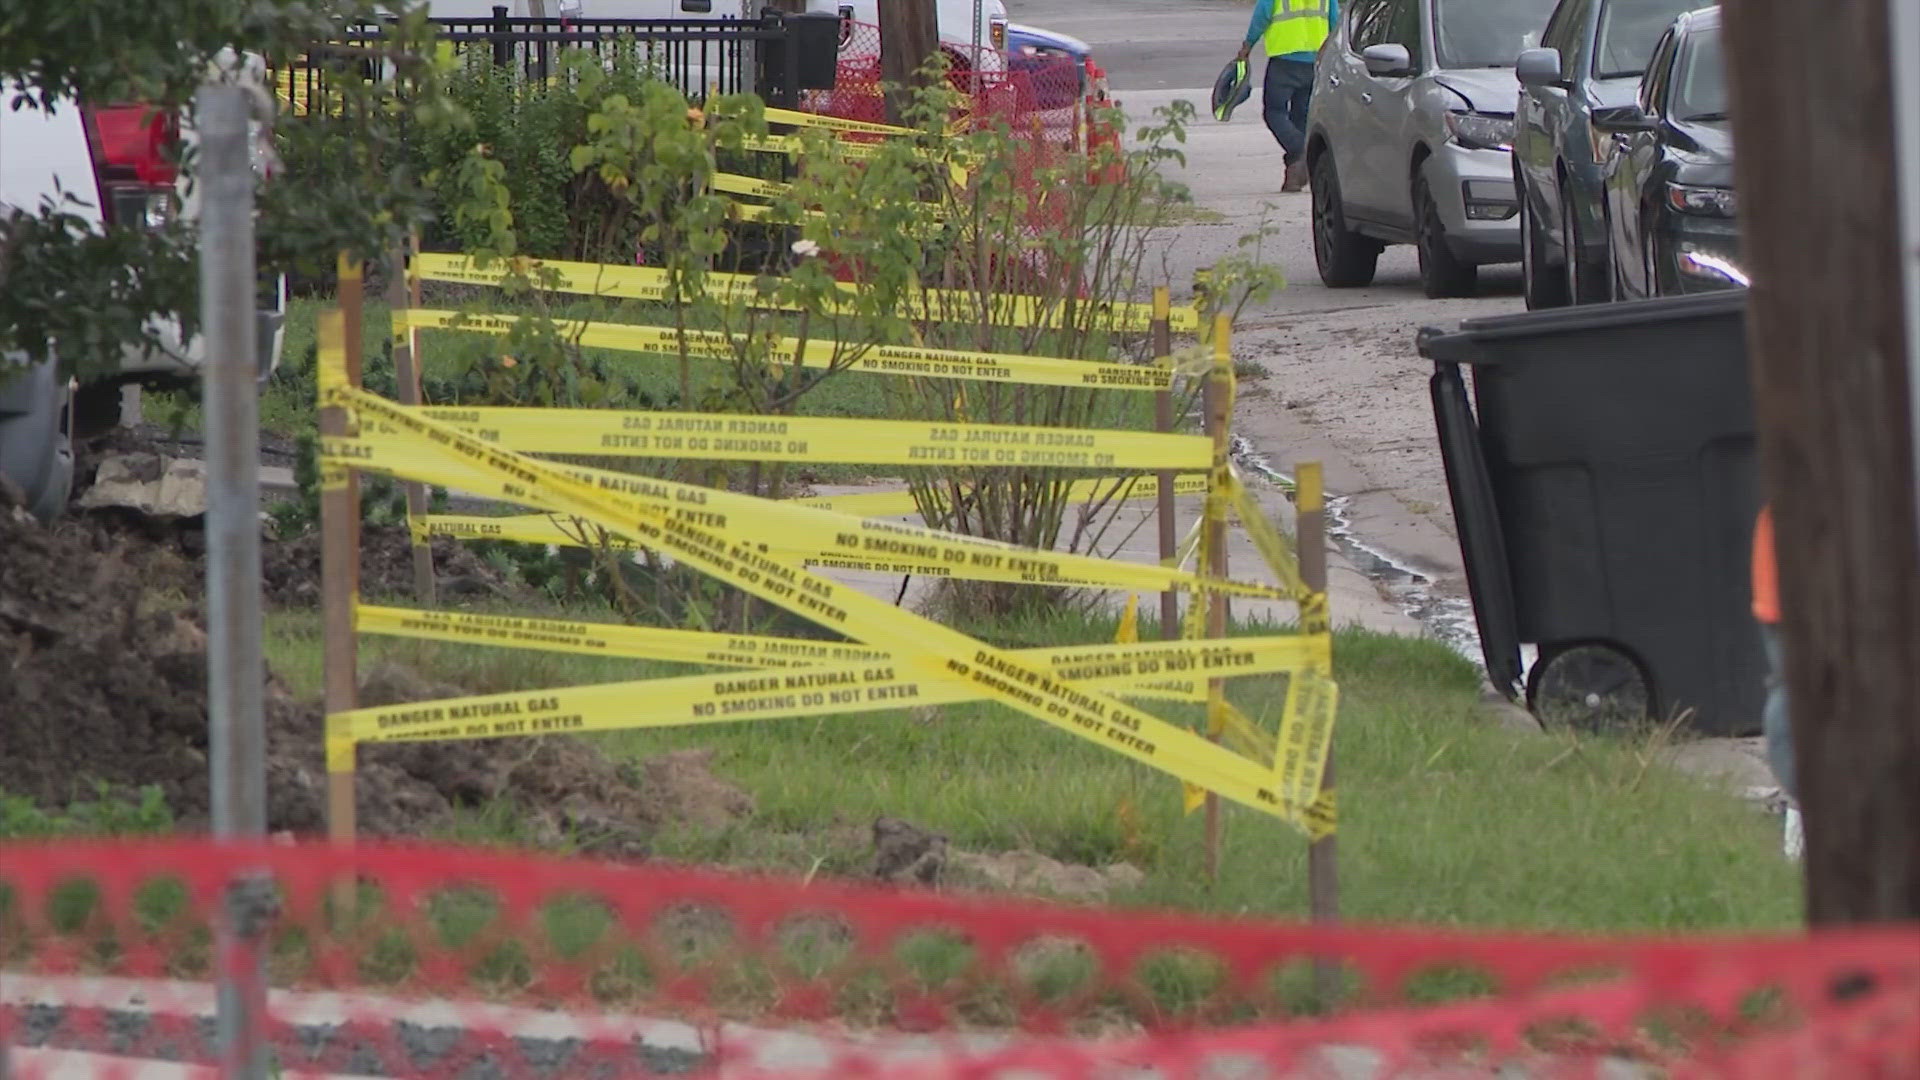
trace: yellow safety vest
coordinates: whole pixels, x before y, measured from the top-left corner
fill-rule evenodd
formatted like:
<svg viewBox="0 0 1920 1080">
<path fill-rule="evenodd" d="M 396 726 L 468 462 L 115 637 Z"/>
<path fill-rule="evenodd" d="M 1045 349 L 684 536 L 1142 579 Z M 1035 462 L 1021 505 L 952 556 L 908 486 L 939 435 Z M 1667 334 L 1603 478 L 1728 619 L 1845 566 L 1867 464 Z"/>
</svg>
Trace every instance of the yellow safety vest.
<svg viewBox="0 0 1920 1080">
<path fill-rule="evenodd" d="M 1264 52 L 1270 58 L 1295 53 L 1317 53 L 1329 33 L 1328 8 L 1327 0 L 1274 0 L 1274 16 L 1264 36 Z"/>
</svg>

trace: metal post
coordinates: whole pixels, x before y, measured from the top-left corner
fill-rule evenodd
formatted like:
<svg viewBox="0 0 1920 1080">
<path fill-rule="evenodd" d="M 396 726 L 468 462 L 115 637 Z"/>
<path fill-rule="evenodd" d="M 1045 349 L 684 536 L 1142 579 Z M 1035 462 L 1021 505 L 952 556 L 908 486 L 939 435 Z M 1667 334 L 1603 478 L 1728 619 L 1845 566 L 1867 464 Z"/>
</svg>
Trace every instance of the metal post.
<svg viewBox="0 0 1920 1080">
<path fill-rule="evenodd" d="M 1217 315 L 1213 334 L 1214 365 L 1204 388 L 1205 426 L 1214 446 L 1207 514 L 1203 525 L 1207 572 L 1218 579 L 1228 576 L 1228 553 L 1224 487 L 1228 466 L 1231 391 L 1230 318 Z M 1220 850 L 1220 808 L 1217 794 L 1208 790 L 1205 799 L 1205 864 L 1209 883 L 1218 880 Z M 1228 597 L 1216 592 L 1207 595 L 1207 638 L 1225 639 L 1229 620 Z M 1213 731 L 1214 719 L 1225 704 L 1224 679 L 1216 678 L 1208 680 L 1208 713 L 1209 737 L 1218 740 Z"/>
<path fill-rule="evenodd" d="M 1920 507 L 1920 70 L 1896 43 L 1920 41 L 1920 0 L 1888 0 L 1890 32 L 1887 39 L 1893 54 L 1890 66 L 1895 86 L 1893 106 L 1895 135 L 1894 158 L 1896 194 L 1900 207 L 1899 259 L 1904 279 L 1904 320 L 1911 416 L 1909 435 L 1915 460 L 1916 507 Z"/>
<path fill-rule="evenodd" d="M 981 92 L 982 80 L 981 68 L 982 60 L 981 56 L 982 50 L 981 25 L 984 13 L 984 0 L 974 0 L 972 19 L 972 51 L 969 57 L 971 80 L 971 93 L 976 109 Z"/>
<path fill-rule="evenodd" d="M 1313 593 L 1324 598 L 1328 586 L 1327 545 L 1323 471 L 1319 462 L 1301 463 L 1296 471 L 1297 539 L 1299 566 L 1302 583 Z M 1308 873 L 1310 916 L 1314 925 L 1331 925 L 1339 921 L 1339 897 L 1336 835 L 1330 834 L 1309 844 Z M 1314 977 L 1317 996 L 1330 1008 L 1339 993 L 1339 967 L 1336 961 L 1322 960 L 1315 963 Z M 1323 605 L 1315 615 L 1303 609 L 1301 631 L 1309 633 L 1330 631 L 1330 621 Z M 1331 793 L 1335 786 L 1333 749 L 1330 742 L 1322 784 L 1322 793 Z"/>
<path fill-rule="evenodd" d="M 1174 502 L 1174 483 L 1176 475 L 1171 469 L 1158 472 L 1157 515 L 1160 560 L 1169 566 L 1177 553 L 1177 523 Z M 1170 292 L 1166 286 L 1155 288 L 1153 299 L 1152 345 L 1156 363 L 1171 370 Z M 1179 636 L 1179 604 L 1177 590 L 1169 589 L 1161 594 L 1161 639 L 1172 640 Z M 1156 431 L 1169 434 L 1173 428 L 1173 408 L 1172 393 L 1171 389 L 1156 394 Z"/>
<path fill-rule="evenodd" d="M 391 261 L 387 293 L 394 322 L 392 347 L 398 401 L 409 406 L 422 405 L 419 339 L 418 332 L 404 322 L 405 313 L 419 303 L 419 279 L 411 273 L 408 247 L 395 249 Z M 430 544 L 416 533 L 411 546 L 415 599 L 425 607 L 435 603 L 435 578 Z M 416 527 L 429 511 L 426 486 L 417 480 L 407 480 L 402 483 L 410 527 Z M 410 244 L 411 252 L 418 253 L 418 237 L 415 233 Z"/>
<path fill-rule="evenodd" d="M 508 23 L 510 9 L 506 6 L 497 4 L 492 6 L 492 24 L 490 35 L 492 42 L 492 55 L 494 66 L 507 67 L 512 61 L 512 43 L 510 37 L 510 27 Z"/>
<path fill-rule="evenodd" d="M 243 86 L 226 80 L 202 85 L 196 97 L 195 126 L 200 142 L 200 282 L 204 342 L 203 401 L 208 493 L 206 530 L 212 830 L 222 840 L 259 840 L 266 830 L 263 628 L 258 459 L 258 364 L 254 230 L 254 181 L 249 129 L 251 98 Z M 226 1075 L 265 1079 L 267 1071 L 265 978 L 257 926 L 232 914 L 221 923 L 218 944 L 218 1027 Z"/>
</svg>

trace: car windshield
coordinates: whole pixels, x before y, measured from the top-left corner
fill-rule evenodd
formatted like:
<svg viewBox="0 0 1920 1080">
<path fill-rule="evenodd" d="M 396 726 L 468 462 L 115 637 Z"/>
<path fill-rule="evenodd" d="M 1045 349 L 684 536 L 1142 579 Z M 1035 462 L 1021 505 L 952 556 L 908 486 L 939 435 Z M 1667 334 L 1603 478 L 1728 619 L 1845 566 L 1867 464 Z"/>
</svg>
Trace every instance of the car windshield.
<svg viewBox="0 0 1920 1080">
<path fill-rule="evenodd" d="M 1553 9 L 1555 0 L 1434 0 L 1433 19 L 1439 66 L 1443 68 L 1511 68 L 1520 52 L 1538 45 L 1542 30 Z"/>
<path fill-rule="evenodd" d="M 1607 0 L 1600 15 L 1593 69 L 1596 78 L 1613 78 L 1637 76 L 1642 74 L 1660 37 L 1679 15 L 1687 11 L 1711 5 L 1700 0 Z"/>
<path fill-rule="evenodd" d="M 1674 85 L 1671 114 L 1683 121 L 1706 122 L 1728 120 L 1728 103 L 1721 35 L 1716 26 L 1688 36 Z"/>
</svg>

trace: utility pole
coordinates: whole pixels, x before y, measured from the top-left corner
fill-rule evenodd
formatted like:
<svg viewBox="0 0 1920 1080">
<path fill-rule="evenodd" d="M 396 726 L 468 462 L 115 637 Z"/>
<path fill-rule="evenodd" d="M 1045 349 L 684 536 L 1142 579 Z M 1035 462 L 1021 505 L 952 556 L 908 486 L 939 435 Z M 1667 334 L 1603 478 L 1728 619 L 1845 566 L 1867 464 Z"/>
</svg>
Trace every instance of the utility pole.
<svg viewBox="0 0 1920 1080">
<path fill-rule="evenodd" d="M 921 73 L 924 66 L 936 53 L 939 47 L 937 15 L 934 0 L 887 0 L 879 5 L 879 26 L 881 38 L 881 77 L 886 88 L 886 110 L 889 123 L 903 126 L 907 107 L 913 101 L 911 88 L 922 85 Z"/>
<path fill-rule="evenodd" d="M 1765 488 L 1774 505 L 1799 795 L 1805 819 L 1808 917 L 1816 925 L 1920 918 L 1920 518 L 1909 351 L 1919 330 L 1905 308 L 1895 154 L 1895 65 L 1914 63 L 1911 38 L 1894 34 L 1891 4 L 1911 9 L 1918 0 L 1874 0 L 1814 7 L 1787 0 L 1746 0 L 1723 7 L 1729 60 L 1745 263 L 1753 282 L 1748 312 L 1749 346 Z"/>
<path fill-rule="evenodd" d="M 249 127 L 254 98 L 240 81 L 243 62 L 200 87 L 193 116 L 200 143 L 200 296 L 204 339 L 203 408 L 208 487 L 206 523 L 211 812 L 213 834 L 222 841 L 259 842 L 266 828 L 263 626 L 258 473 L 258 359 L 253 169 Z M 266 980 L 261 945 L 272 890 L 262 881 L 229 882 L 227 912 L 218 929 L 217 1014 L 225 1075 L 266 1080 Z"/>
</svg>

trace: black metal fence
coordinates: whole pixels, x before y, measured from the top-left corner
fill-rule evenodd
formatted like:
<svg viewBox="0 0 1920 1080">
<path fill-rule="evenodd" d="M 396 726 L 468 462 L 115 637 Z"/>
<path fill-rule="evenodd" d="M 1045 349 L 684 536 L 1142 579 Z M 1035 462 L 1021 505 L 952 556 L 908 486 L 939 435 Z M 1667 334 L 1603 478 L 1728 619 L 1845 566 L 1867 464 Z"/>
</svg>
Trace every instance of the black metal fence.
<svg viewBox="0 0 1920 1080">
<path fill-rule="evenodd" d="M 730 17 L 711 19 L 578 19 L 509 17 L 507 7 L 496 6 L 492 18 L 429 18 L 436 42 L 451 46 L 460 55 L 482 49 L 493 64 L 536 84 L 561 74 L 561 52 L 581 48 L 610 63 L 617 50 L 627 50 L 657 76 L 697 103 L 712 93 L 756 92 L 773 104 L 791 106 L 798 100 L 801 64 L 791 55 L 797 44 L 791 19 L 772 11 L 760 22 Z M 372 50 L 387 40 L 385 26 L 365 24 L 347 29 L 334 41 L 312 47 L 305 61 L 286 65 L 278 74 L 279 92 L 296 113 L 319 112 L 331 74 L 323 58 L 351 58 L 361 48 Z M 358 65 L 360 77 L 378 78 L 378 61 L 371 58 Z"/>
</svg>

